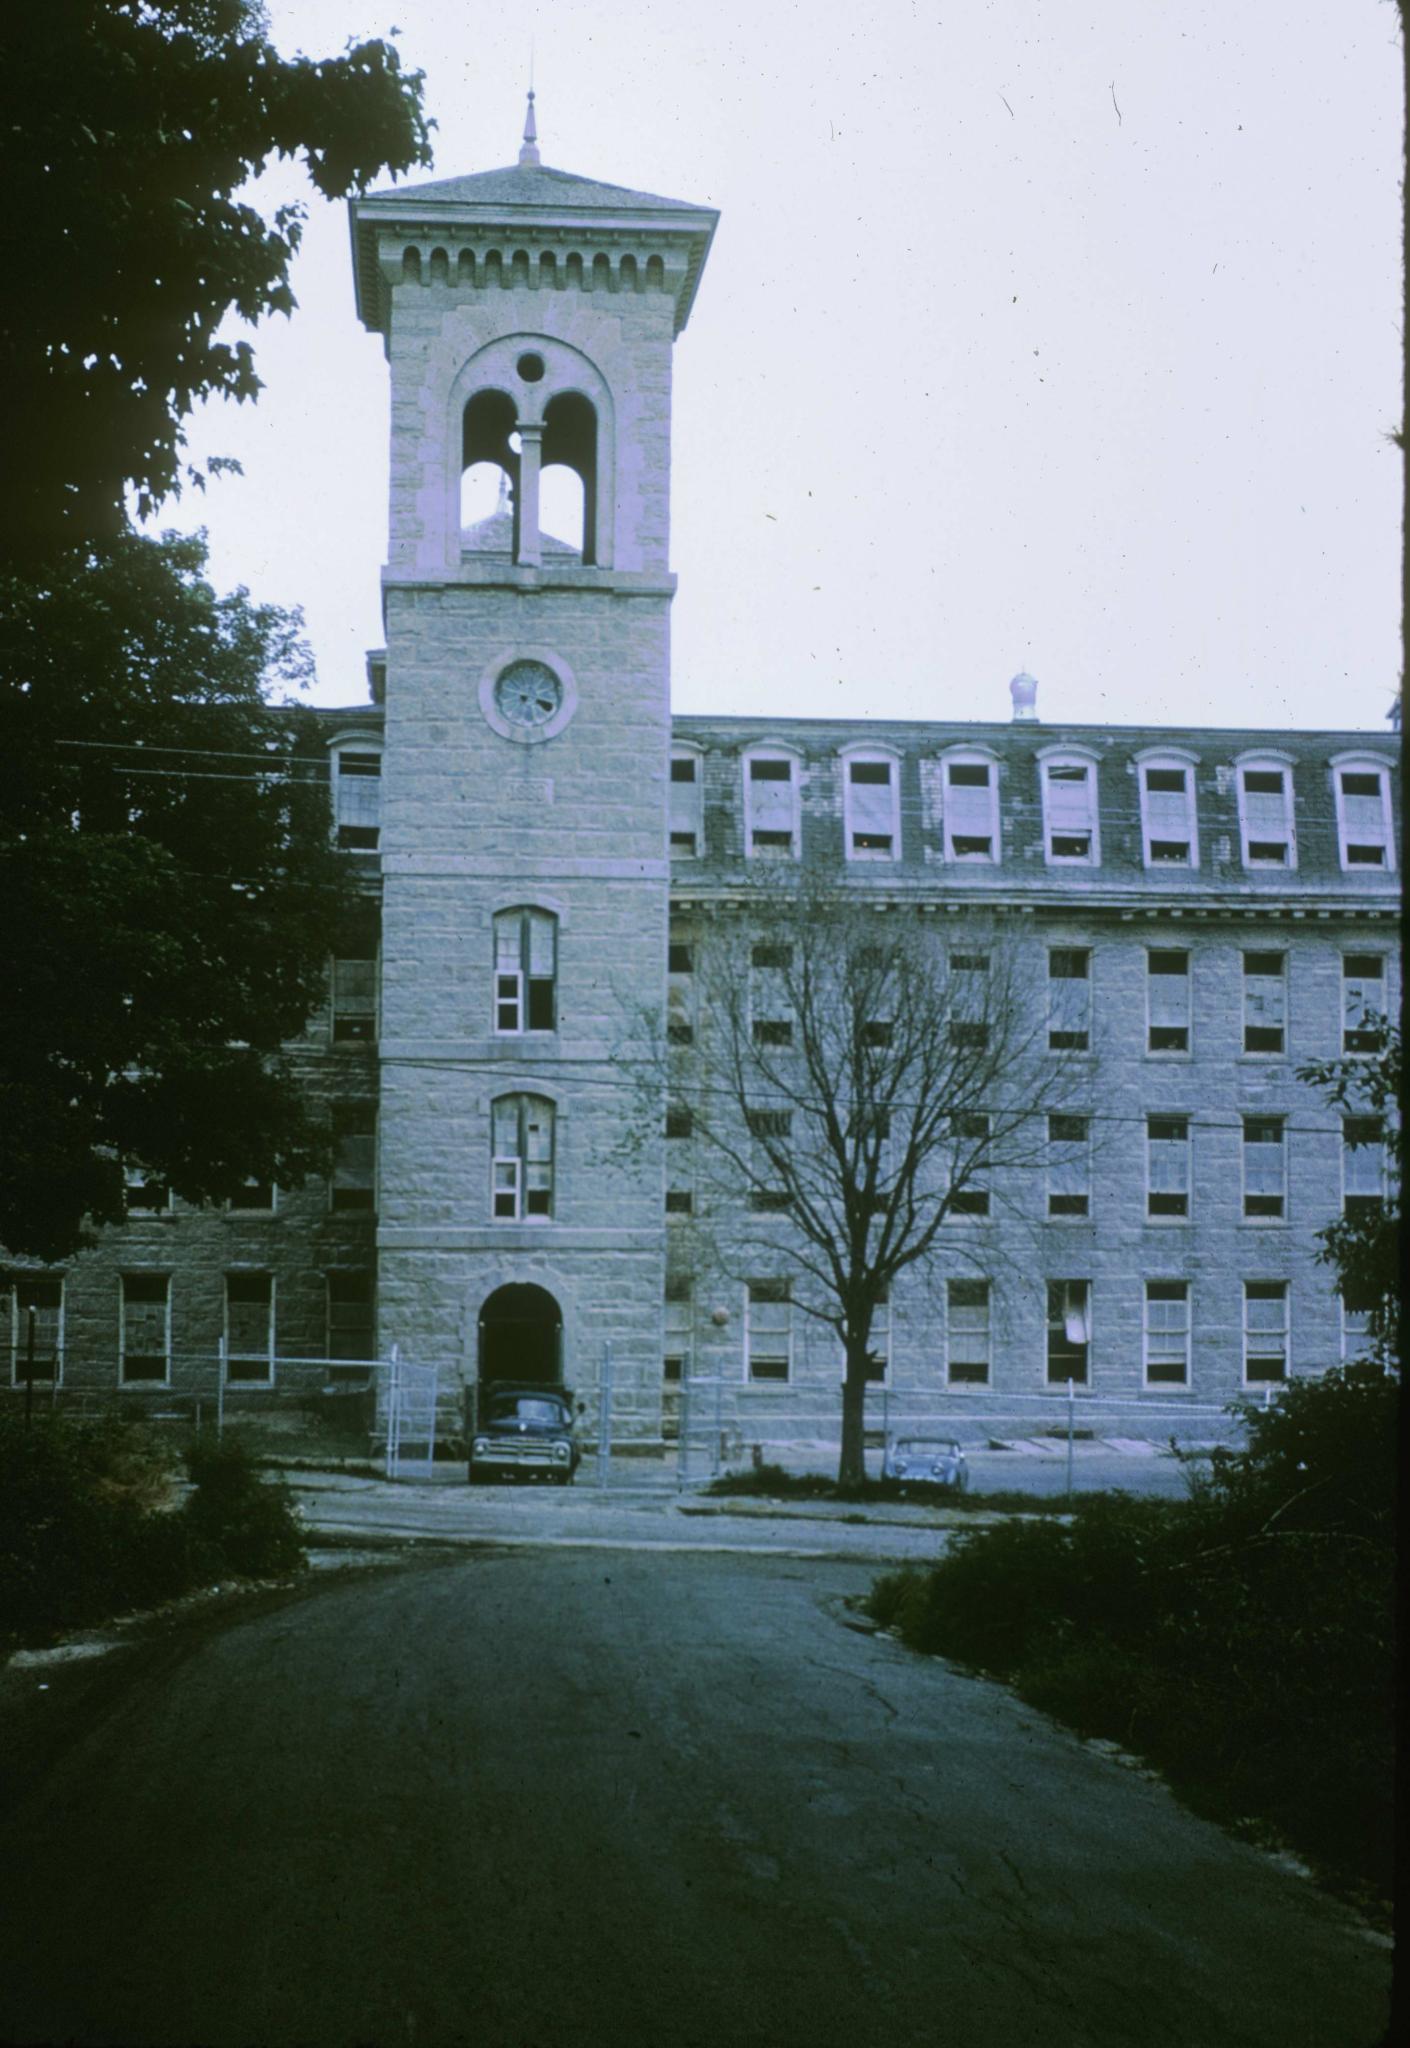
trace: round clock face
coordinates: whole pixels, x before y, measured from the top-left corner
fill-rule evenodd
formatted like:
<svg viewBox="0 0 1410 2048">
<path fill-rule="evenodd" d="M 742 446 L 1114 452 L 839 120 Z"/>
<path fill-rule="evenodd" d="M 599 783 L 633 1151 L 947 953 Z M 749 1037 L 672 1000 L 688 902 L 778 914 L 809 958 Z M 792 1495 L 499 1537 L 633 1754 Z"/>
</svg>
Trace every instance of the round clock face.
<svg viewBox="0 0 1410 2048">
<path fill-rule="evenodd" d="M 564 700 L 561 681 L 545 663 L 531 659 L 519 659 L 508 665 L 497 678 L 494 688 L 494 699 L 499 712 L 510 723 L 523 729 L 545 725 L 559 710 Z"/>
</svg>

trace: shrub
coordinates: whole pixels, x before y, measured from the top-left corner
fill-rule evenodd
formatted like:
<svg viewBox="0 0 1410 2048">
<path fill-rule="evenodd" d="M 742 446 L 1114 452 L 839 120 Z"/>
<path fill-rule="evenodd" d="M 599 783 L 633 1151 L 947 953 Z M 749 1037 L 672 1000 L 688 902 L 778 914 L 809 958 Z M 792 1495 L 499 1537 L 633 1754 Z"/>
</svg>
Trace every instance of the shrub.
<svg viewBox="0 0 1410 2048">
<path fill-rule="evenodd" d="M 1288 1388 L 1273 1408 L 1250 1416 L 1248 1450 L 1223 1454 L 1185 1503 L 1113 1495 L 1080 1497 L 1066 1523 L 1025 1522 L 962 1532 L 937 1567 L 878 1580 L 868 1610 L 916 1648 L 938 1652 L 1012 1683 L 1024 1699 L 1087 1735 L 1109 1736 L 1150 1759 L 1201 1810 L 1267 1822 L 1337 1875 L 1389 1892 L 1392 1867 L 1394 1472 L 1398 1388 L 1375 1366 L 1352 1366 Z"/>
<path fill-rule="evenodd" d="M 186 1462 L 195 1490 L 181 1511 L 196 1548 L 212 1567 L 249 1577 L 276 1576 L 298 1569 L 304 1557 L 301 1529 L 285 1484 L 264 1480 L 239 1441 L 228 1437 L 216 1442 L 198 1438 L 187 1451 Z"/>
</svg>

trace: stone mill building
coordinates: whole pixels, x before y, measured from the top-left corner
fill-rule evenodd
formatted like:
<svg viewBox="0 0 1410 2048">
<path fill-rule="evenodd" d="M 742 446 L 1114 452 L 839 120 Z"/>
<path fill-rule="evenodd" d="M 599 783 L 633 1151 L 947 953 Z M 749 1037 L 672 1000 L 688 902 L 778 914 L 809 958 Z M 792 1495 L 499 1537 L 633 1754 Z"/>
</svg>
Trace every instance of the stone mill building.
<svg viewBox="0 0 1410 2048">
<path fill-rule="evenodd" d="M 1397 1001 L 1396 760 L 1385 733 L 1188 730 L 1051 724 L 1024 676 L 996 719 L 906 723 L 670 714 L 672 352 L 703 282 L 715 213 L 543 166 L 531 136 L 514 166 L 370 195 L 350 205 L 357 313 L 384 344 L 390 387 L 391 475 L 382 650 L 370 655 L 368 697 L 324 717 L 337 839 L 363 879 L 369 923 L 357 956 L 330 961 L 328 1004 L 297 1047 L 337 1138 L 333 1177 L 292 1191 L 254 1185 L 229 1209 L 188 1210 L 134 1167 L 128 1221 L 62 1270 L 4 1267 L 8 1382 L 20 1386 L 29 1308 L 36 1309 L 40 1384 L 158 1404 L 206 1389 L 224 1341 L 227 1404 L 348 1380 L 391 1352 L 438 1369 L 447 1413 L 481 1377 L 562 1378 L 593 1406 L 609 1356 L 616 1440 L 648 1450 L 670 1440 L 683 1381 L 709 1377 L 721 1420 L 746 1441 L 836 1436 L 840 1363 L 837 1335 L 796 1311 L 775 1252 L 789 1219 L 744 1203 L 706 1238 L 688 1116 L 669 1116 L 662 1044 L 687 1051 L 706 999 L 695 968 L 708 933 L 747 919 L 756 873 L 815 870 L 883 916 L 922 919 L 947 970 L 977 956 L 970 931 L 1004 933 L 1032 1013 L 1074 1078 L 1046 1160 L 949 1225 L 923 1269 L 901 1278 L 874 1326 L 876 1399 L 894 1419 L 989 1417 L 1076 1387 L 1131 1435 L 1177 1433 L 1171 1404 L 1207 1407 L 1354 1353 L 1361 1327 L 1314 1259 L 1314 1233 L 1347 1203 L 1383 1197 L 1385 1161 L 1295 1076 L 1297 1064 L 1363 1046 L 1368 1015 Z M 581 526 L 550 536 L 539 511 L 546 471 L 577 478 Z M 461 478 L 487 466 L 504 480 L 498 511 L 466 524 Z"/>
</svg>

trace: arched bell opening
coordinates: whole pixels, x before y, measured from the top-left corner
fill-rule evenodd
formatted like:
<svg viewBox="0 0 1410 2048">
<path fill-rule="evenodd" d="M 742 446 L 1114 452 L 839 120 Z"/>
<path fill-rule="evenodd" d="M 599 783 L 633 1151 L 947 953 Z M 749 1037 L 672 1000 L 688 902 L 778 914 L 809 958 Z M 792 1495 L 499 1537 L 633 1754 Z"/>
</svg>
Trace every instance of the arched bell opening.
<svg viewBox="0 0 1410 2048">
<path fill-rule="evenodd" d="M 504 488 L 507 484 L 513 529 L 506 537 L 511 551 L 517 558 L 519 542 L 519 489 L 520 459 L 515 404 L 506 392 L 490 389 L 477 392 L 466 404 L 463 417 L 460 516 L 461 531 L 485 526 L 502 512 Z"/>
<path fill-rule="evenodd" d="M 552 398 L 545 409 L 542 454 L 544 482 L 544 527 L 573 542 L 586 566 L 597 562 L 596 534 L 597 514 L 598 423 L 596 408 L 581 392 L 566 392 Z M 549 518 L 549 483 L 553 490 L 552 506 L 553 518 Z"/>
<path fill-rule="evenodd" d="M 552 1294 L 533 1283 L 512 1283 L 499 1287 L 484 1300 L 478 1319 L 478 1375 L 481 1385 L 490 1380 L 507 1380 L 554 1386 L 561 1385 L 563 1374 L 563 1326 L 560 1306 Z"/>
</svg>

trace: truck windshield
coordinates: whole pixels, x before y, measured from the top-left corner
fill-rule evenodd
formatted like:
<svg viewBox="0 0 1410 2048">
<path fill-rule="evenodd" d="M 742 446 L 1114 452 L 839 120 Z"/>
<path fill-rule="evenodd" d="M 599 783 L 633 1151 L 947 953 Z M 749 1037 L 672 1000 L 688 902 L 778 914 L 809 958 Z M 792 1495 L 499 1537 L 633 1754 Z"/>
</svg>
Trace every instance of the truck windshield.
<svg viewBox="0 0 1410 2048">
<path fill-rule="evenodd" d="M 566 1426 L 563 1404 L 549 1398 L 522 1396 L 502 1397 L 492 1403 L 491 1422 L 520 1422 L 559 1427 Z"/>
</svg>

